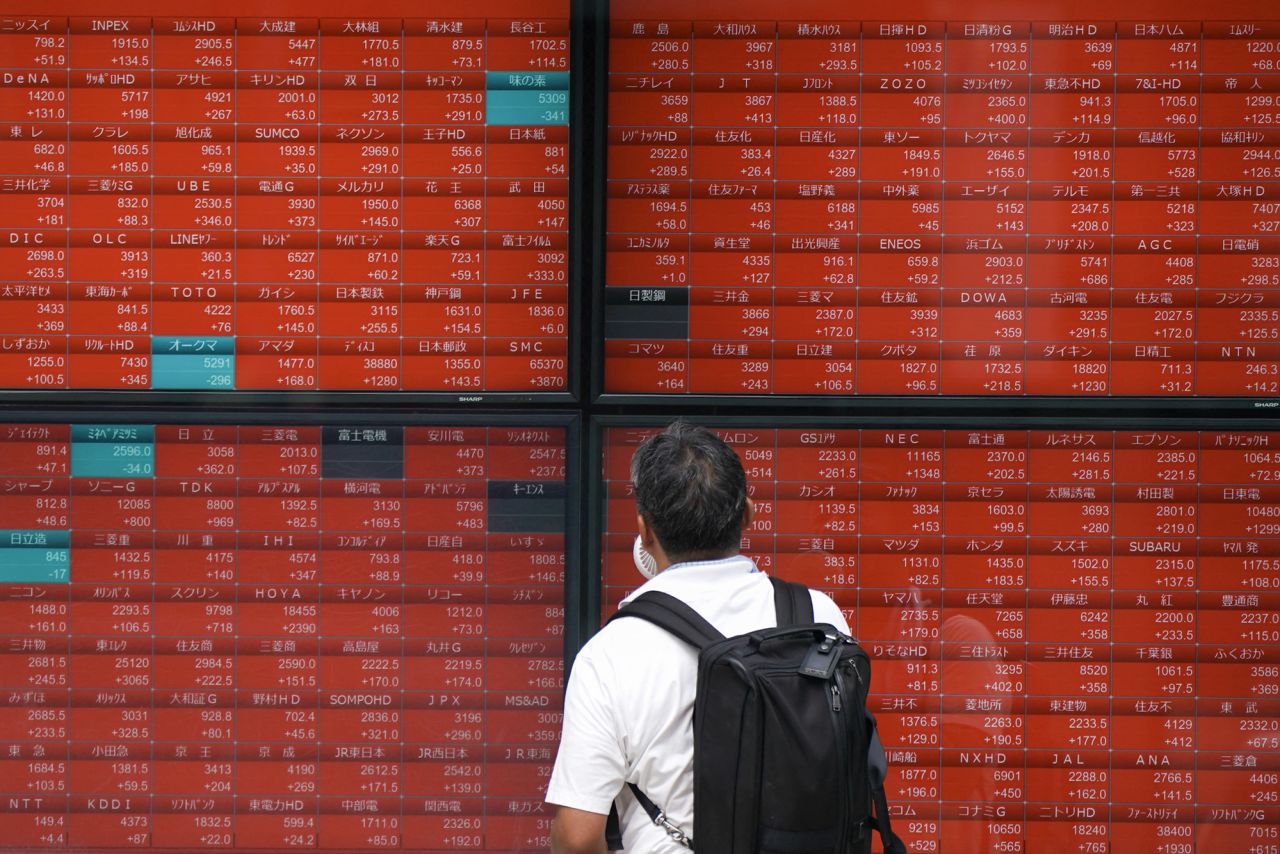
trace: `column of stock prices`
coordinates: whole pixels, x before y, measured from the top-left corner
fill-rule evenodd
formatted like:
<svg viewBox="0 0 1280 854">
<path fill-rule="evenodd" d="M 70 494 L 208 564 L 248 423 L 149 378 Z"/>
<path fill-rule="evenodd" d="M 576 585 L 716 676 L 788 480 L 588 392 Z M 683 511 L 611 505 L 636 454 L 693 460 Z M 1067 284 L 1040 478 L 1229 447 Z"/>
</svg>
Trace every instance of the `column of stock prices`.
<svg viewBox="0 0 1280 854">
<path fill-rule="evenodd" d="M 871 702 L 889 758 L 888 797 L 895 827 L 911 852 L 1148 852 L 1274 851 L 1280 819 L 1280 433 L 1266 431 L 911 429 L 751 428 L 722 426 L 720 433 L 741 455 L 758 514 L 742 545 L 763 569 L 831 593 L 873 661 Z M 604 432 L 606 503 L 602 548 L 605 614 L 642 581 L 630 559 L 635 512 L 628 467 L 635 446 L 656 428 L 607 427 Z"/>
<path fill-rule="evenodd" d="M 1273 4 L 1175 2 L 1131 8 L 1100 2 L 1041 4 L 992 0 L 951 8 L 919 2 L 848 5 L 817 0 L 780 6 L 763 0 L 614 0 L 609 28 L 605 313 L 605 393 L 843 395 L 1269 396 L 1280 393 L 1280 19 Z"/>
<path fill-rule="evenodd" d="M 88 2 L 0 16 L 0 374 L 7 389 L 363 390 L 560 392 L 566 389 L 568 286 L 568 1 L 482 0 L 473 6 L 434 2 L 353 8 L 339 2 L 291 3 L 283 16 L 265 4 L 199 2 L 154 6 L 155 16 L 111 16 L 108 7 Z M 413 17 L 383 17 L 390 8 Z"/>
<path fill-rule="evenodd" d="M 374 850 L 546 850 L 549 826 L 542 799 L 560 729 L 563 660 L 565 541 L 565 427 L 28 423 L 0 427 L 0 848 L 189 851 L 202 848 Z"/>
</svg>

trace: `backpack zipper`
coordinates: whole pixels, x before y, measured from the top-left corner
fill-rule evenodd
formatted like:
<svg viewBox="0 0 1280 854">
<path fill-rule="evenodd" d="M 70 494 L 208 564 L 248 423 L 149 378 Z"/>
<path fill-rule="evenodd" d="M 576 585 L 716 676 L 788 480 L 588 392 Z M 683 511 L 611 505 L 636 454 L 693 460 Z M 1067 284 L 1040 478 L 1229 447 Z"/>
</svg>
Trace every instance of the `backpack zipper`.
<svg viewBox="0 0 1280 854">
<path fill-rule="evenodd" d="M 848 802 L 850 795 L 846 774 L 849 764 L 849 749 L 847 728 L 842 714 L 843 704 L 841 686 L 840 669 L 837 667 L 831 686 L 831 700 L 832 722 L 835 731 L 840 770 L 839 779 L 840 801 L 843 816 L 838 829 L 837 844 L 835 851 L 839 854 L 845 854 L 848 847 L 849 821 Z"/>
<path fill-rule="evenodd" d="M 865 706 L 869 693 L 868 687 L 863 678 L 858 666 L 857 657 L 849 659 L 846 663 L 853 674 L 857 683 L 856 687 L 861 695 L 860 699 Z M 870 800 L 865 806 L 866 819 L 860 823 L 860 827 L 866 827 L 866 821 L 871 818 L 873 811 Z M 865 751 L 869 747 L 865 733 L 858 738 L 858 749 Z M 872 797 L 868 780 L 868 798 Z M 862 734 L 864 731 L 860 729 L 855 731 Z M 852 813 L 850 819 L 851 823 L 853 819 Z M 863 830 L 863 834 L 870 830 Z"/>
</svg>

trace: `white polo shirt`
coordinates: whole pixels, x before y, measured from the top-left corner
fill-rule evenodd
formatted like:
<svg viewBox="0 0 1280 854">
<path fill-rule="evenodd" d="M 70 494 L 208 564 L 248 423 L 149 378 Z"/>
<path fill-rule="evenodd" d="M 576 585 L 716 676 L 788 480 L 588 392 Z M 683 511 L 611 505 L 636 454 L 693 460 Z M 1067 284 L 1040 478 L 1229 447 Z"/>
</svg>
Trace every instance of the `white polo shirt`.
<svg viewBox="0 0 1280 854">
<path fill-rule="evenodd" d="M 693 836 L 693 747 L 692 714 L 696 690 L 697 654 L 692 647 L 642 619 L 618 619 L 602 628 L 577 655 L 567 684 L 562 738 L 546 796 L 547 802 L 605 815 L 617 797 L 624 847 L 629 854 L 689 854 L 650 821 L 625 784 L 634 783 L 679 827 Z M 740 555 L 725 559 L 677 564 L 656 575 L 623 601 L 628 601 L 650 590 L 663 591 L 689 604 L 726 637 L 776 625 L 773 587 L 748 557 Z M 848 626 L 838 606 L 827 595 L 811 590 L 816 622 L 828 623 L 848 634 Z"/>
</svg>

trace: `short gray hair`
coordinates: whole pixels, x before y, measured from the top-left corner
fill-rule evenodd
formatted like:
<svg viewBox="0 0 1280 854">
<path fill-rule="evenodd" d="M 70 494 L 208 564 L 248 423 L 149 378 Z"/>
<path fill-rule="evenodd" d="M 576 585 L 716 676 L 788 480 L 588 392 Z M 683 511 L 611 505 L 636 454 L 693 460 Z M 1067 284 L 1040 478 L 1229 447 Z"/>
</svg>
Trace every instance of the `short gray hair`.
<svg viewBox="0 0 1280 854">
<path fill-rule="evenodd" d="M 630 465 L 638 511 L 652 529 L 667 556 L 674 561 L 715 557 L 739 547 L 747 499 L 747 483 L 739 455 L 708 428 L 678 420 L 648 439 L 636 451 Z"/>
</svg>

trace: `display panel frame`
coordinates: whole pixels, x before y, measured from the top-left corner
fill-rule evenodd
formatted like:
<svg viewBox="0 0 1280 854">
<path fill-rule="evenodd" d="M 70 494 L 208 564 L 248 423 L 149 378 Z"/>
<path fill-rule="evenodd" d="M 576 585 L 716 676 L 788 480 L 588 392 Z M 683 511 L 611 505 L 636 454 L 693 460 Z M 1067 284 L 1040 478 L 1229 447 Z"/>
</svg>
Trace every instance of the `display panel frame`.
<svg viewBox="0 0 1280 854">
<path fill-rule="evenodd" d="M 936 619 L 942 634 L 888 636 L 880 616 L 889 612 L 916 613 L 911 604 L 900 598 L 905 589 L 864 581 L 861 574 L 870 571 L 858 557 L 859 584 L 843 589 L 860 591 L 847 603 L 858 610 L 849 619 L 851 625 L 869 629 L 861 643 L 872 655 L 873 682 L 885 687 L 871 692 L 892 769 L 886 785 L 891 808 L 897 803 L 901 812 L 895 812 L 895 828 L 911 840 L 920 835 L 920 844 L 947 847 L 946 839 L 965 839 L 972 850 L 1003 850 L 1006 845 L 1030 850 L 1071 850 L 1084 838 L 1106 839 L 1105 845 L 1120 844 L 1119 839 L 1147 840 L 1166 831 L 1183 833 L 1190 842 L 1186 851 L 1209 850 L 1213 846 L 1209 840 L 1238 838 L 1276 821 L 1276 812 L 1268 806 L 1251 813 L 1257 817 L 1243 822 L 1211 818 L 1217 812 L 1231 812 L 1238 803 L 1244 803 L 1242 790 L 1267 795 L 1266 780 L 1258 781 L 1248 771 L 1224 764 L 1233 755 L 1239 755 L 1245 763 L 1275 768 L 1272 742 L 1259 741 L 1251 747 L 1229 746 L 1222 739 L 1235 732 L 1236 720 L 1226 720 L 1232 714 L 1245 714 L 1255 698 L 1266 703 L 1257 722 L 1242 720 L 1240 730 L 1252 723 L 1264 729 L 1275 725 L 1276 704 L 1270 701 L 1270 691 L 1260 694 L 1251 681 L 1232 668 L 1236 662 L 1200 658 L 1198 639 L 1193 646 L 1198 651 L 1188 685 L 1196 685 L 1194 698 L 1170 700 L 1168 693 L 1158 699 L 1173 704 L 1173 710 L 1160 712 L 1168 716 L 1165 730 L 1188 723 L 1195 733 L 1186 744 L 1153 748 L 1149 754 L 1140 743 L 1160 736 L 1151 736 L 1157 721 L 1135 716 L 1135 710 L 1154 692 L 1153 684 L 1144 681 L 1142 667 L 1156 671 L 1140 652 L 1136 658 L 1122 657 L 1117 650 L 1127 648 L 1132 656 L 1134 649 L 1147 643 L 1123 636 L 1127 621 L 1121 621 L 1120 614 L 1141 614 L 1141 610 L 1122 611 L 1133 606 L 1119 604 L 1122 595 L 1146 608 L 1151 584 L 1117 584 L 1114 573 L 1100 604 L 1092 599 L 1072 604 L 1068 594 L 1050 593 L 1029 583 L 1007 588 L 1017 597 L 1026 588 L 1026 602 L 1011 601 L 1009 614 L 1023 615 L 1017 623 L 1022 639 L 966 633 L 966 627 L 982 625 L 973 616 L 979 613 L 999 615 L 1002 600 L 985 598 L 986 589 L 972 583 L 959 582 L 955 596 L 967 592 L 969 599 L 943 599 L 947 586 L 939 585 L 937 593 L 918 604 L 921 610 L 953 611 L 944 628 L 942 618 L 911 617 L 912 620 Z M 758 429 L 766 435 L 775 431 L 833 431 L 836 430 L 918 432 L 953 430 L 1016 434 L 1023 431 L 1095 433 L 1138 431 L 1144 434 L 1187 431 L 1267 433 L 1280 437 L 1280 418 L 1197 417 L 1186 413 L 1163 419 L 1151 415 L 1121 417 L 1080 412 L 1035 416 L 993 417 L 944 414 L 939 406 L 933 414 L 906 414 L 900 417 L 850 415 L 836 416 L 775 414 L 771 410 L 753 415 L 671 412 L 664 415 L 652 413 L 598 415 L 589 422 L 588 450 L 601 475 L 589 484 L 586 557 L 583 566 L 593 567 L 591 579 L 584 579 L 591 586 L 586 595 L 588 625 L 596 627 L 609 615 L 605 612 L 605 582 L 612 572 L 611 602 L 619 593 L 631 593 L 644 582 L 619 551 L 630 530 L 607 531 L 611 503 L 619 528 L 626 528 L 631 511 L 620 507 L 617 492 L 610 502 L 608 488 L 625 481 L 616 447 L 606 448 L 606 430 L 660 428 L 675 418 L 726 431 Z M 1107 694 L 1088 695 L 1083 706 L 1068 712 L 1053 706 L 1084 696 L 1085 685 L 1073 689 L 1055 682 L 1047 688 L 1050 667 L 1063 676 L 1075 665 L 1082 675 L 1086 665 L 1067 653 L 1058 657 L 1044 650 L 1061 643 L 1066 648 L 1082 650 L 1095 645 L 1114 649 L 1110 660 L 1104 654 L 1104 683 L 1109 687 Z M 1093 606 L 1106 614 L 1109 641 L 1050 639 L 1044 636 L 1046 608 L 1064 607 L 1064 619 L 1073 612 L 1082 616 Z M 1209 602 L 1190 606 L 1199 633 L 1218 612 L 1211 606 L 1220 585 L 1197 579 L 1192 590 L 1166 594 L 1161 587 L 1161 608 L 1171 612 L 1148 616 L 1149 621 L 1162 624 L 1182 615 L 1190 602 Z M 1012 673 L 1020 674 L 1007 690 L 996 685 L 981 685 L 985 655 L 963 652 L 968 643 L 977 649 L 987 643 L 993 648 L 1014 648 L 1024 645 L 1043 650 L 1022 660 L 1015 651 L 1009 658 Z M 1182 794 L 1147 794 L 1147 785 L 1160 789 L 1156 781 L 1163 778 L 1144 766 L 1144 755 L 1172 757 L 1175 750 L 1181 769 L 1194 767 L 1194 781 Z M 1109 728 L 1111 747 L 1090 747 L 1089 736 L 1076 736 L 1077 720 L 1100 721 L 1103 729 Z M 1100 786 L 1087 795 L 1074 790 L 1065 780 L 1085 779 L 1092 769 L 1103 769 Z M 883 448 L 859 444 L 858 502 L 864 501 L 862 468 L 870 460 L 870 452 Z M 912 534 L 867 533 L 863 528 L 865 504 L 859 507 L 857 540 L 913 536 Z M 765 539 L 805 537 L 805 530 L 793 526 L 788 534 L 775 525 L 765 533 Z M 1160 809 L 1169 811 L 1158 818 L 1142 811 L 1145 807 L 1134 803 L 1171 798 L 1169 803 L 1161 802 Z M 964 539 L 974 534 L 961 531 L 915 534 L 925 539 Z M 777 471 L 782 443 L 772 444 L 774 455 L 759 464 L 774 467 L 774 484 L 783 481 Z M 985 780 L 1013 780 L 1015 776 L 999 776 L 1006 771 L 1016 776 L 1016 795 L 1006 789 L 993 789 Z M 1063 823 L 1057 811 L 1078 809 L 1091 817 Z M 1251 643 L 1272 658 L 1278 649 L 1272 634 L 1270 639 Z M 962 560 L 965 556 L 941 551 L 926 550 L 928 554 L 938 554 L 944 574 L 946 564 L 953 556 Z M 1081 538 L 1124 539 L 1113 525 L 1109 534 L 1079 534 Z M 773 556 L 773 566 L 767 572 L 776 572 L 783 550 L 772 551 L 767 545 L 760 554 Z M 1118 445 L 1112 447 L 1110 484 L 1119 484 L 1116 475 Z M 1177 638 L 1150 642 L 1185 649 L 1193 645 Z M 1057 767 L 1059 759 L 1070 756 L 1065 765 L 1080 765 L 1083 761 L 1090 770 L 1075 771 Z M 983 818 L 1003 814 L 1003 806 L 1008 805 L 1008 822 L 995 825 Z M 1275 617 L 1272 589 L 1258 591 L 1273 602 L 1261 614 Z M 1221 637 L 1203 640 L 1204 645 L 1219 648 L 1231 643 Z M 1197 551 L 1197 571 L 1202 580 L 1207 569 L 1199 561 L 1212 555 Z M 1188 534 L 1153 533 L 1152 538 L 1188 539 Z M 1210 489 L 1233 489 L 1241 480 L 1211 484 Z M 1032 614 L 1040 621 L 1041 637 L 1030 634 Z M 946 479 L 924 481 L 949 490 L 953 481 Z M 1154 561 L 1157 557 L 1138 550 L 1130 558 Z M 989 710 L 1003 707 L 1001 698 L 1006 697 L 1009 718 Z M 1034 531 L 1008 535 L 1015 540 L 1038 537 Z M 1121 556 L 1120 549 L 1111 552 L 1112 574 Z M 1005 534 L 978 534 L 980 540 L 1004 539 Z M 1256 483 L 1275 495 L 1275 488 L 1270 479 Z M 1193 490 L 1214 479 L 1202 473 Z M 905 650 L 930 647 L 930 655 L 910 653 Z M 1164 483 L 1171 490 L 1188 487 L 1172 480 Z M 780 489 L 770 518 L 783 512 L 775 508 L 782 501 Z M 992 594 L 999 597 L 1000 584 L 989 584 Z M 866 479 L 879 481 L 902 480 L 900 476 Z M 975 741 L 973 721 L 983 721 Z M 1146 630 L 1146 624 L 1127 628 L 1132 633 Z M 1063 604 L 1054 606 L 1050 597 L 1063 596 Z M 1127 488 L 1135 488 L 1133 477 L 1124 478 Z M 1154 459 L 1156 446 L 1142 449 Z M 1271 458 L 1275 451 L 1275 441 L 1266 446 Z M 1031 508 L 1033 499 L 1014 498 Z M 605 480 L 609 465 L 613 467 L 613 480 Z M 1031 562 L 1027 563 L 1027 578 L 1035 574 Z M 1262 535 L 1273 545 L 1277 540 L 1273 534 Z M 1006 742 L 991 739 L 1009 736 L 1018 740 Z M 1048 791 L 1056 794 L 1034 796 L 1030 792 Z M 1262 508 L 1274 510 L 1274 497 Z M 872 559 L 890 557 L 892 554 L 871 554 Z M 786 480 L 804 480 L 808 475 L 791 476 Z M 929 447 L 962 448 L 949 443 Z M 612 541 L 606 556 L 606 532 Z M 1033 604 L 1032 595 L 1038 589 L 1038 604 Z M 1064 585 L 1048 585 L 1052 589 L 1069 589 Z M 973 697 L 961 685 L 972 685 Z M 948 491 L 939 503 L 952 500 Z M 914 499 L 900 499 L 905 508 Z M 1064 482 L 1060 477 L 1037 479 Z M 976 594 L 984 594 L 979 601 L 970 601 Z M 1027 468 L 1035 463 L 1029 452 Z M 802 450 L 803 446 L 788 445 L 792 450 Z M 1196 501 L 1197 511 L 1207 506 Z M 1222 534 L 1205 534 L 1210 540 Z M 1242 685 L 1223 680 L 1239 679 Z M 1235 509 L 1243 517 L 1243 505 Z M 873 674 L 882 673 L 878 684 Z M 783 569 L 782 576 L 795 578 Z M 1224 608 L 1229 594 L 1223 593 Z M 859 547 L 858 555 L 869 555 Z M 614 559 L 608 570 L 605 561 Z M 1076 483 L 1093 483 L 1087 478 Z M 996 715 L 995 721 L 982 715 Z M 822 501 L 821 497 L 801 500 Z M 1051 564 L 1054 556 L 1044 555 Z M 940 510 L 945 521 L 947 509 Z M 867 589 L 875 598 L 866 598 Z M 1073 731 L 1064 736 L 1064 727 Z M 1206 465 L 1202 455 L 1198 465 Z M 920 685 L 902 680 L 918 680 Z"/>
<path fill-rule="evenodd" d="M 567 223 L 566 383 L 563 391 L 485 390 L 458 392 L 435 390 L 373 391 L 338 389 L 307 391 L 233 390 L 228 391 L 128 389 L 44 389 L 0 388 L 0 399 L 15 401 L 32 408 L 66 403 L 89 402 L 104 405 L 232 407 L 272 406 L 389 405 L 482 407 L 512 405 L 550 406 L 584 402 L 587 373 L 583 367 L 591 349 L 583 344 L 583 336 L 590 327 L 585 317 L 591 255 L 592 218 L 585 211 L 594 198 L 588 92 L 587 67 L 593 47 L 586 34 L 599 4 L 594 0 L 568 0 L 570 89 L 569 93 Z M 315 4 L 299 0 L 279 0 L 266 9 L 247 2 L 220 13 L 224 15 L 278 14 L 283 15 L 317 15 Z M 110 9 L 110 15 L 174 15 L 175 11 L 154 0 L 137 0 Z M 51 10 L 55 14 L 82 16 L 106 14 L 100 5 L 88 0 L 69 0 Z M 412 16 L 421 14 L 421 7 L 403 0 L 391 0 L 378 5 L 378 14 Z M 24 4 L 12 3 L 3 10 L 12 14 L 35 13 Z"/>
<path fill-rule="evenodd" d="M 591 161 L 600 195 L 591 255 L 589 322 L 591 337 L 589 402 L 613 406 L 657 406 L 693 410 L 716 406 L 803 410 L 835 414 L 852 411 L 872 415 L 889 405 L 905 412 L 925 413 L 952 406 L 976 411 L 1017 410 L 1032 415 L 1082 407 L 1118 414 L 1133 410 L 1160 409 L 1175 401 L 1178 406 L 1197 413 L 1225 412 L 1241 416 L 1280 405 L 1267 398 L 1242 396 L 1048 395 L 1030 393 L 991 396 L 936 393 L 912 395 L 868 394 L 797 395 L 793 394 L 745 394 L 617 392 L 606 391 L 605 322 L 608 223 L 609 73 L 610 26 L 617 6 L 626 6 L 628 17 L 640 18 L 655 5 L 662 7 L 658 14 L 670 16 L 676 4 L 662 0 L 599 0 L 603 19 L 597 35 L 594 70 L 602 82 L 593 97 Z M 1108 15 L 1117 20 L 1169 20 L 1178 15 L 1224 21 L 1248 20 L 1253 10 L 1267 8 L 1259 1 L 1201 16 L 1195 11 L 1204 7 L 1191 0 L 1164 5 L 1152 0 L 1140 0 Z M 1052 9 L 1014 0 L 980 0 L 953 14 L 942 14 L 924 2 L 910 2 L 901 17 L 907 19 L 922 8 L 930 11 L 918 14 L 917 20 L 944 21 L 973 21 L 985 17 L 999 19 L 1011 8 L 1030 5 L 1036 13 L 1023 16 L 1029 20 L 1052 20 Z M 748 0 L 745 14 L 782 20 L 800 20 L 816 9 L 830 8 L 829 0 L 803 0 L 781 13 L 761 0 Z M 878 9 L 862 14 L 848 13 L 850 19 L 873 21 L 889 17 Z M 1087 14 L 1071 4 L 1063 4 L 1063 20 L 1076 20 Z M 681 19 L 697 19 L 694 10 L 678 14 Z M 1093 3 L 1088 9 L 1105 8 L 1103 3 Z"/>
<path fill-rule="evenodd" d="M 85 403 L 40 409 L 0 399 L 0 427 L 19 424 L 144 424 L 160 426 L 190 424 L 237 427 L 283 426 L 312 427 L 427 427 L 434 426 L 476 428 L 540 427 L 564 429 L 564 578 L 561 587 L 565 617 L 563 622 L 562 677 L 567 679 L 568 667 L 581 642 L 578 635 L 581 621 L 572 616 L 580 610 L 581 572 L 581 543 L 582 425 L 581 413 L 572 409 L 488 410 L 479 412 L 450 409 L 324 409 L 312 407 L 280 407 L 259 409 L 143 407 L 117 405 L 104 407 Z M 114 851 L 123 849 L 63 845 L 57 850 Z M 503 851 L 516 849 L 486 848 L 476 850 Z M 261 851 L 260 846 L 243 850 Z M 11 850 L 1 842 L 0 850 Z M 337 851 L 357 849 L 332 848 Z M 225 850 L 242 850 L 231 846 Z"/>
</svg>

